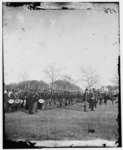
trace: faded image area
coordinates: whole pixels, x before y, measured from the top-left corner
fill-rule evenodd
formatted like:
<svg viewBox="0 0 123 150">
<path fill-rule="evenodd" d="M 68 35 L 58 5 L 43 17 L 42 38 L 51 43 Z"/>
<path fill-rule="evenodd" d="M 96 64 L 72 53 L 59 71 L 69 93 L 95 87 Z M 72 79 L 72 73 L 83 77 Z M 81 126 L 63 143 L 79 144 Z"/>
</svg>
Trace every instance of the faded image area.
<svg viewBox="0 0 123 150">
<path fill-rule="evenodd" d="M 23 148 L 46 147 L 121 147 L 121 127 L 120 84 L 120 51 L 119 12 L 119 3 L 106 3 L 62 2 L 24 2 L 7 2 L 2 4 L 3 14 L 3 29 L 3 81 L 4 85 L 3 98 L 4 133 L 3 131 L 4 141 L 4 148 Z"/>
</svg>

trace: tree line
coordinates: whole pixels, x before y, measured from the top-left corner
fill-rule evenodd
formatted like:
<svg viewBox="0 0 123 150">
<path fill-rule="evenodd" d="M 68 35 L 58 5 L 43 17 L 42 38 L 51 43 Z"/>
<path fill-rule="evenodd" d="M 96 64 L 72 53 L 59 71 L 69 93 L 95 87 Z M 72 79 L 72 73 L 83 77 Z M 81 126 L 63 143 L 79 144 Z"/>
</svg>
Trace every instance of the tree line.
<svg viewBox="0 0 123 150">
<path fill-rule="evenodd" d="M 8 90 L 15 89 L 38 89 L 42 90 L 49 89 L 58 90 L 75 91 L 82 91 L 82 89 L 77 85 L 77 81 L 73 80 L 71 77 L 71 76 L 65 74 L 61 74 L 61 69 L 56 66 L 54 63 L 46 67 L 46 68 L 44 71 L 44 72 L 46 76 L 48 80 L 49 78 L 49 83 L 46 82 L 42 80 L 38 81 L 39 80 L 29 80 L 28 74 L 26 72 L 22 73 L 21 78 L 22 78 L 22 82 L 5 85 L 5 88 L 10 89 Z M 80 66 L 80 72 L 81 78 L 79 81 L 83 86 L 84 84 L 85 88 L 91 89 L 94 88 L 98 88 L 98 85 L 100 81 L 100 78 L 96 70 L 91 66 Z M 112 81 L 114 84 L 114 86 L 118 86 L 118 75 L 114 77 Z"/>
<path fill-rule="evenodd" d="M 74 84 L 64 80 L 57 80 L 51 83 L 52 85 L 52 87 L 47 83 L 41 80 L 42 81 L 34 80 L 27 80 L 29 81 L 24 81 L 17 83 L 13 83 L 5 85 L 5 89 L 9 90 L 16 89 L 14 90 L 21 89 L 31 89 L 36 90 L 34 89 L 39 90 L 46 90 L 50 89 L 55 90 L 70 91 L 81 91 L 81 88 L 78 86 Z"/>
</svg>

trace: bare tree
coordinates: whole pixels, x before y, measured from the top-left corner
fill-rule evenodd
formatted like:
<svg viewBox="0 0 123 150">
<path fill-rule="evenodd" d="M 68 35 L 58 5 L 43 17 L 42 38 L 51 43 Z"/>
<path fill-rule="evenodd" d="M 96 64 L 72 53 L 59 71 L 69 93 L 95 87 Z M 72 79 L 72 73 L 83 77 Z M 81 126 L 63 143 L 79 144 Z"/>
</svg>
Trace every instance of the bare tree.
<svg viewBox="0 0 123 150">
<path fill-rule="evenodd" d="M 119 86 L 119 78 L 118 73 L 116 74 L 114 74 L 114 76 L 112 80 L 111 81 L 115 86 Z"/>
<path fill-rule="evenodd" d="M 53 89 L 53 82 L 57 79 L 58 79 L 60 73 L 60 69 L 56 67 L 55 63 L 54 63 L 50 65 L 49 65 L 45 71 L 46 74 L 50 80 L 50 88 Z"/>
<path fill-rule="evenodd" d="M 66 81 L 70 82 L 71 81 L 71 77 L 68 75 L 63 75 L 62 78 L 65 82 Z"/>
<path fill-rule="evenodd" d="M 81 74 L 82 80 L 85 84 L 86 87 L 90 89 L 94 87 L 98 84 L 99 80 L 99 78 L 98 74 L 97 74 L 95 69 L 93 68 L 91 67 L 93 66 L 90 66 L 86 67 L 80 67 L 81 71 Z"/>
</svg>

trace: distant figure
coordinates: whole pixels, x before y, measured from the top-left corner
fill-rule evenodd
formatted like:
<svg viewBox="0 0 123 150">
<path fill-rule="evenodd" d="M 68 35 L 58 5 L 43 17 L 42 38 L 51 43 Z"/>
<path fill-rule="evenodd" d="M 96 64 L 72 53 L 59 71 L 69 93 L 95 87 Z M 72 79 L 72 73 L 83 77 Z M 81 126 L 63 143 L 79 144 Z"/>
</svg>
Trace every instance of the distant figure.
<svg viewBox="0 0 123 150">
<path fill-rule="evenodd" d="M 106 106 L 107 104 L 108 97 L 106 91 L 104 94 L 104 102 Z"/>
<path fill-rule="evenodd" d="M 115 99 L 115 97 L 113 93 L 110 93 L 110 98 L 113 106 Z"/>
<path fill-rule="evenodd" d="M 93 92 L 94 104 L 95 109 L 97 106 L 97 94 L 95 89 L 93 87 Z"/>
<path fill-rule="evenodd" d="M 25 109 L 28 110 L 29 108 L 29 100 L 30 96 L 29 98 L 31 90 L 29 89 L 26 93 L 26 100 Z"/>
<path fill-rule="evenodd" d="M 29 110 L 29 114 L 33 114 L 37 112 L 38 101 L 39 97 L 38 93 L 35 91 L 31 90 L 31 91 L 28 96 L 28 104 Z"/>
<path fill-rule="evenodd" d="M 99 105 L 102 105 L 103 96 L 102 93 L 99 92 Z"/>
<path fill-rule="evenodd" d="M 94 94 L 90 89 L 89 96 L 89 103 L 90 107 L 88 107 L 92 110 L 90 111 L 94 111 Z"/>
<path fill-rule="evenodd" d="M 33 97 L 33 107 L 32 112 L 35 113 L 37 112 L 38 102 L 39 98 L 40 98 L 38 93 L 39 92 L 35 91 Z"/>
<path fill-rule="evenodd" d="M 10 91 L 6 90 L 4 92 L 4 110 L 5 112 L 9 112 L 9 102 L 8 104 L 9 96 L 9 92 Z"/>
<path fill-rule="evenodd" d="M 16 100 L 17 96 L 16 98 L 15 90 L 13 88 L 12 90 L 9 94 L 9 98 L 15 100 Z M 9 111 L 10 113 L 12 109 L 12 105 L 10 103 L 9 107 Z M 17 109 L 17 108 L 16 107 L 16 109 Z"/>
<path fill-rule="evenodd" d="M 33 114 L 33 99 L 34 93 L 32 89 L 29 94 L 28 92 L 28 104 L 29 114 Z"/>
<path fill-rule="evenodd" d="M 89 98 L 88 89 L 86 87 L 84 95 L 84 112 L 87 112 L 87 103 Z"/>
<path fill-rule="evenodd" d="M 12 91 L 11 91 L 9 96 L 10 98 L 11 99 L 15 100 L 16 99 L 15 90 L 13 88 Z"/>
</svg>

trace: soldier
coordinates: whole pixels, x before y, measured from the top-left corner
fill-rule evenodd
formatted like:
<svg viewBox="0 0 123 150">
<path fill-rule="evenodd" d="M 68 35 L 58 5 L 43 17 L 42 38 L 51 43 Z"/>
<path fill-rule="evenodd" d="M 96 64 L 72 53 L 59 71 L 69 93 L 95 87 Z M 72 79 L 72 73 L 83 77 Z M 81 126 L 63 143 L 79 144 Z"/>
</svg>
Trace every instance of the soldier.
<svg viewBox="0 0 123 150">
<path fill-rule="evenodd" d="M 96 109 L 97 105 L 97 94 L 95 89 L 93 87 L 93 92 L 94 102 L 94 106 Z"/>
<path fill-rule="evenodd" d="M 62 93 L 60 92 L 59 94 L 58 105 L 59 108 L 62 107 Z"/>
<path fill-rule="evenodd" d="M 29 94 L 28 92 L 28 104 L 29 114 L 33 114 L 33 99 L 34 93 L 32 89 Z"/>
<path fill-rule="evenodd" d="M 84 112 L 87 112 L 87 104 L 89 97 L 88 93 L 88 89 L 86 87 L 84 95 Z"/>
<path fill-rule="evenodd" d="M 49 108 L 48 107 L 48 97 L 49 99 L 48 93 L 45 89 L 43 93 L 43 98 L 45 101 L 45 109 Z"/>
<path fill-rule="evenodd" d="M 14 99 L 15 100 L 16 99 L 15 90 L 13 88 L 12 91 L 10 94 L 10 99 Z"/>
<path fill-rule="evenodd" d="M 30 88 L 26 93 L 26 97 L 25 95 L 26 99 L 25 109 L 28 110 L 29 108 L 29 99 L 30 101 L 29 97 L 31 90 Z"/>
<path fill-rule="evenodd" d="M 37 92 L 39 96 L 39 99 L 42 99 L 42 94 L 40 89 L 38 89 Z M 38 102 L 38 108 L 42 109 L 43 104 Z"/>
<path fill-rule="evenodd" d="M 36 113 L 37 111 L 38 104 L 39 96 L 39 95 L 37 91 L 35 91 L 33 97 L 33 104 L 32 113 Z"/>
<path fill-rule="evenodd" d="M 92 110 L 90 111 L 94 111 L 94 95 L 92 91 L 90 89 L 89 98 L 89 103 L 90 107 L 88 107 Z"/>
<path fill-rule="evenodd" d="M 9 94 L 8 96 L 9 91 L 7 90 L 5 90 L 4 95 L 4 108 L 5 112 L 9 112 L 9 104 L 8 102 L 9 98 Z"/>
<path fill-rule="evenodd" d="M 107 97 L 108 98 L 106 91 L 104 94 L 104 102 L 106 106 L 107 104 L 107 99 L 108 101 Z"/>
<path fill-rule="evenodd" d="M 17 98 L 15 94 L 15 90 L 13 88 L 12 90 L 9 94 L 9 98 L 15 100 L 17 99 L 15 98 Z M 12 109 L 12 105 L 9 105 L 9 113 Z M 17 109 L 17 108 L 16 107 L 16 109 Z"/>
<path fill-rule="evenodd" d="M 67 101 L 67 105 L 70 106 L 70 102 L 71 100 L 69 91 L 65 91 L 67 92 L 66 95 Z"/>
<path fill-rule="evenodd" d="M 48 102 L 49 108 L 52 108 L 52 90 L 50 90 L 48 94 L 49 100 L 48 98 Z"/>
<path fill-rule="evenodd" d="M 115 99 L 115 97 L 113 93 L 110 93 L 110 96 L 109 96 L 111 100 L 113 106 Z"/>
<path fill-rule="evenodd" d="M 99 105 L 102 105 L 102 102 L 103 98 L 102 93 L 99 93 Z"/>
<path fill-rule="evenodd" d="M 91 109 L 91 97 L 93 97 L 91 89 L 89 91 L 89 101 L 88 99 L 89 105 L 89 109 Z"/>
<path fill-rule="evenodd" d="M 68 99 L 67 92 L 66 90 L 64 94 L 65 100 L 65 106 L 68 106 Z"/>
</svg>

